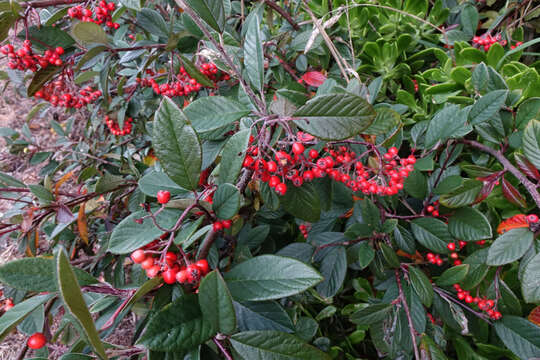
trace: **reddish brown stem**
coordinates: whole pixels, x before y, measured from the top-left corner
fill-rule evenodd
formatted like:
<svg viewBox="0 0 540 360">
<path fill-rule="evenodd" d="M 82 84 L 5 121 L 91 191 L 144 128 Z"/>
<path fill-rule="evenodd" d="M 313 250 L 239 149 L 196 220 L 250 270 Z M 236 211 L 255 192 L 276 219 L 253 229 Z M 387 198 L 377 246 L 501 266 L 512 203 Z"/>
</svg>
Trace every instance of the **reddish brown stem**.
<svg viewBox="0 0 540 360">
<path fill-rule="evenodd" d="M 294 20 L 289 13 L 282 8 L 275 2 L 271 0 L 264 0 L 265 3 L 270 7 L 281 15 L 295 30 L 299 30 L 300 28 L 299 26 Z"/>
<path fill-rule="evenodd" d="M 87 1 L 85 0 L 44 0 L 40 1 L 24 2 L 19 5 L 24 8 L 43 8 L 53 6 L 64 5 L 68 5 L 76 3 L 83 3 Z"/>
<path fill-rule="evenodd" d="M 397 284 L 399 292 L 399 298 L 405 312 L 407 319 L 410 334 L 412 341 L 415 357 L 416 360 L 420 360 L 420 357 L 417 345 L 416 338 L 416 331 L 414 328 L 411 315 L 410 310 L 408 305 L 402 288 L 399 270 L 395 269 L 395 275 Z"/>
</svg>

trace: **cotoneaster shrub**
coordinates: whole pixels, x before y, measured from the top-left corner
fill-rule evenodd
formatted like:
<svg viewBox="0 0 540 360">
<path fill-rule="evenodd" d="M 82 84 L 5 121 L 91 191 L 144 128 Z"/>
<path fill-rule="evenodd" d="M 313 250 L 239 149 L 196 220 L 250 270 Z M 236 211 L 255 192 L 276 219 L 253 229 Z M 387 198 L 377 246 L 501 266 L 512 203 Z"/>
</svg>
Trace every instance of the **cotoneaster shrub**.
<svg viewBox="0 0 540 360">
<path fill-rule="evenodd" d="M 24 184 L 14 174 L 0 173 L 0 197 L 13 205 L 0 219 L 0 237 L 18 244 L 20 258 L 0 266 L 4 300 L 0 325 L 0 337 L 16 331 L 29 335 L 20 357 L 72 359 L 461 359 L 530 359 L 540 357 L 540 245 L 538 241 L 540 193 L 540 86 L 538 54 L 538 7 L 531 1 L 324 0 L 236 1 L 228 0 L 122 1 L 33 0 L 0 2 L 1 53 L 5 70 L 0 75 L 14 90 L 38 101 L 26 119 L 50 124 L 57 137 L 56 144 L 38 145 L 26 124 L 20 132 L 7 128 L 0 129 L 8 150 L 41 167 L 39 184 Z M 127 318 L 136 318 L 129 346 L 104 341 Z"/>
</svg>

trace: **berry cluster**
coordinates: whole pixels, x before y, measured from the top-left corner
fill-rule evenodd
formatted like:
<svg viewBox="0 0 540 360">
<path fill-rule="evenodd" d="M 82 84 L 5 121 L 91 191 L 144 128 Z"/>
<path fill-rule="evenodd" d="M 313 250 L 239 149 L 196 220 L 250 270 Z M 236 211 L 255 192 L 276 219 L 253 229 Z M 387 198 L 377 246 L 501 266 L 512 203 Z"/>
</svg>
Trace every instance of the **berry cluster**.
<svg viewBox="0 0 540 360">
<path fill-rule="evenodd" d="M 454 288 L 457 292 L 457 298 L 463 301 L 468 304 L 472 304 L 473 303 L 477 305 L 480 310 L 485 311 L 490 318 L 494 320 L 498 320 L 502 318 L 502 314 L 495 309 L 495 301 L 491 299 L 481 298 L 477 296 L 475 297 L 471 296 L 469 291 L 463 290 L 459 284 L 454 284 Z"/>
<path fill-rule="evenodd" d="M 443 261 L 439 254 L 434 254 L 430 252 L 426 255 L 428 261 L 432 264 L 439 266 L 442 266 L 443 262 Z"/>
<path fill-rule="evenodd" d="M 132 125 L 133 119 L 130 117 L 126 119 L 124 125 L 122 129 L 119 128 L 119 124 L 111 119 L 109 116 L 105 116 L 104 120 L 111 133 L 118 136 L 123 136 L 131 133 L 132 129 Z"/>
<path fill-rule="evenodd" d="M 302 142 L 293 142 L 290 153 L 280 150 L 275 153 L 275 161 L 270 159 L 266 160 L 260 156 L 258 147 L 254 146 L 250 147 L 243 163 L 243 167 L 253 170 L 258 178 L 267 183 L 278 195 L 284 195 L 287 190 L 286 180 L 290 181 L 295 186 L 299 187 L 305 182 L 309 182 L 316 178 L 322 178 L 327 175 L 336 181 L 341 182 L 354 191 L 360 191 L 365 194 L 390 195 L 396 195 L 403 187 L 403 182 L 414 169 L 415 158 L 412 154 L 407 158 L 400 159 L 398 155 L 398 149 L 394 147 L 389 148 L 387 153 L 379 158 L 379 168 L 375 169 L 364 165 L 357 157 L 356 153 L 345 146 L 334 148 L 330 146 L 323 148 L 321 155 L 314 147 L 306 152 L 303 142 L 313 140 L 312 136 L 299 132 L 297 136 Z"/>
<path fill-rule="evenodd" d="M 453 263 L 454 266 L 461 265 L 462 263 L 457 252 L 461 250 L 465 247 L 467 243 L 465 241 L 459 240 L 458 244 L 457 246 L 455 242 L 448 243 L 447 246 L 448 250 L 452 251 L 452 252 L 449 257 L 454 260 Z"/>
<path fill-rule="evenodd" d="M 511 45 L 510 47 L 512 50 L 519 46 L 520 46 L 524 43 L 520 41 L 518 43 L 517 41 L 515 45 Z"/>
<path fill-rule="evenodd" d="M 29 70 L 34 72 L 47 67 L 50 65 L 61 66 L 63 62 L 59 55 L 64 54 L 64 49 L 61 47 L 51 50 L 46 50 L 42 56 L 34 53 L 32 50 L 32 45 L 30 40 L 25 40 L 22 48 L 16 50 L 12 44 L 8 44 L 0 48 L 0 53 L 7 55 L 9 59 L 8 66 L 11 69 L 22 70 L 20 71 Z"/>
<path fill-rule="evenodd" d="M 96 101 L 103 93 L 99 90 L 95 90 L 88 86 L 80 90 L 72 81 L 72 71 L 68 68 L 56 78 L 48 82 L 39 90 L 33 95 L 37 98 L 40 98 L 51 103 L 51 105 L 69 108 L 74 108 L 78 109 Z"/>
<path fill-rule="evenodd" d="M 153 257 L 152 254 L 146 252 L 142 249 L 138 249 L 131 254 L 131 258 L 134 263 L 140 264 L 142 268 L 146 271 L 147 277 L 152 278 L 161 275 L 165 283 L 169 284 L 173 284 L 176 282 L 183 284 L 189 284 L 196 287 L 203 276 L 209 272 L 209 265 L 206 259 L 202 259 L 194 263 L 188 264 L 181 266 L 177 255 L 172 252 L 167 252 L 165 255 L 165 263 L 160 263 L 159 259 Z"/>
<path fill-rule="evenodd" d="M 503 39 L 502 38 L 500 34 L 493 36 L 489 34 L 485 34 L 481 36 L 474 36 L 472 41 L 476 45 L 477 45 L 482 48 L 482 46 L 485 51 L 488 51 L 492 45 L 496 43 L 500 43 L 503 47 L 507 45 L 507 41 Z"/>
<path fill-rule="evenodd" d="M 416 79 L 412 79 L 412 80 L 414 87 L 414 91 L 417 92 L 419 91 L 419 87 L 418 83 Z"/>
<path fill-rule="evenodd" d="M 196 79 L 190 77 L 183 66 L 181 67 L 173 82 L 169 83 L 160 84 L 153 78 L 137 78 L 136 81 L 141 87 L 151 87 L 156 94 L 160 95 L 160 94 L 168 97 L 183 96 L 188 96 L 189 94 L 198 92 L 203 88 L 202 84 L 198 83 Z M 230 78 L 228 74 L 222 73 L 218 74 L 218 71 L 214 64 L 209 63 L 205 63 L 201 65 L 199 70 L 210 78 L 214 83 L 215 87 L 220 80 L 229 80 Z M 147 74 L 155 77 L 155 73 L 151 70 L 146 70 Z"/>
<path fill-rule="evenodd" d="M 224 229 L 229 229 L 232 225 L 232 220 L 218 220 L 212 224 L 212 227 L 214 232 L 218 232 Z"/>
<path fill-rule="evenodd" d="M 299 228 L 301 232 L 304 237 L 305 238 L 306 238 L 307 240 L 309 231 L 308 229 L 308 225 L 304 224 L 300 224 L 302 225 L 299 225 Z"/>
<path fill-rule="evenodd" d="M 434 202 L 433 205 L 428 205 L 426 209 L 428 213 L 432 214 L 434 217 L 438 217 L 439 215 L 439 202 L 438 200 Z"/>
<path fill-rule="evenodd" d="M 78 19 L 84 22 L 91 22 L 95 23 L 99 25 L 104 24 L 110 28 L 118 29 L 121 26 L 117 23 L 112 21 L 112 13 L 116 8 L 115 3 L 111 2 L 107 3 L 105 0 L 101 0 L 98 5 L 95 9 L 95 15 L 92 10 L 85 8 L 84 9 L 82 5 L 78 5 L 69 9 L 68 10 L 68 16 Z"/>
</svg>

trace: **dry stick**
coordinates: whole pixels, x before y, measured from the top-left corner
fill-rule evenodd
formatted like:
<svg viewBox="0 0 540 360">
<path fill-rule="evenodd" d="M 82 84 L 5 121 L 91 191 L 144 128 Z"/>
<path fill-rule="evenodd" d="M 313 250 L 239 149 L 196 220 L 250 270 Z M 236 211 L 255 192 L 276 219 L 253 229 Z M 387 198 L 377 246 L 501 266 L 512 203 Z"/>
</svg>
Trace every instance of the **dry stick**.
<svg viewBox="0 0 540 360">
<path fill-rule="evenodd" d="M 395 271 L 395 275 L 398 287 L 399 293 L 399 298 L 404 309 L 407 318 L 408 324 L 409 329 L 413 345 L 414 352 L 416 360 L 420 360 L 420 357 L 416 341 L 415 329 L 414 329 L 412 320 L 409 308 L 402 288 L 399 270 L 397 268 Z"/>
<path fill-rule="evenodd" d="M 237 67 L 229 56 L 225 49 L 220 42 L 216 41 L 212 35 L 206 27 L 201 18 L 186 4 L 184 0 L 175 0 L 178 5 L 186 12 L 197 25 L 209 40 L 216 48 L 220 53 L 227 65 L 238 79 L 241 86 L 244 91 L 251 99 L 257 106 L 260 111 L 264 113 L 265 107 L 261 101 L 255 94 L 242 77 L 240 72 Z M 220 39 L 222 38 L 220 34 Z"/>
<path fill-rule="evenodd" d="M 540 208 L 540 194 L 538 193 L 536 185 L 524 176 L 517 168 L 513 166 L 510 162 L 502 153 L 476 141 L 463 139 L 459 142 L 469 145 L 489 154 L 496 158 L 504 167 L 504 169 L 508 171 L 518 179 L 524 186 L 527 190 L 535 202 L 536 206 Z"/>
<path fill-rule="evenodd" d="M 346 62 L 343 58 L 337 51 L 332 41 L 328 35 L 319 21 L 309 7 L 306 0 L 304 0 L 304 8 L 308 13 L 312 19 L 314 24 L 317 28 L 325 41 L 337 64 L 344 78 L 346 79 L 347 83 L 350 81 L 349 77 L 344 67 L 350 68 Z"/>
<path fill-rule="evenodd" d="M 284 18 L 285 18 L 289 23 L 295 30 L 299 30 L 300 29 L 299 25 L 295 22 L 289 13 L 282 8 L 275 2 L 271 0 L 264 0 L 264 2 L 277 12 Z"/>
</svg>

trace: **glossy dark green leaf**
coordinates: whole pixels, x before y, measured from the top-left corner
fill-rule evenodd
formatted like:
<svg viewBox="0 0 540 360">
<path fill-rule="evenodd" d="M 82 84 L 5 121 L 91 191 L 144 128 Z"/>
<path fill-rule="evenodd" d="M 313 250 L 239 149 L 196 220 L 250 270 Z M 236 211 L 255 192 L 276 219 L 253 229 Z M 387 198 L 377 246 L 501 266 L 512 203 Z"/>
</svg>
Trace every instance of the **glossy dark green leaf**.
<svg viewBox="0 0 540 360">
<path fill-rule="evenodd" d="M 523 140 L 522 145 L 523 151 L 528 160 L 532 162 L 537 169 L 540 169 L 540 121 L 533 118 L 528 124 L 525 129 L 523 133 Z"/>
<path fill-rule="evenodd" d="M 12 261 L 0 266 L 0 281 L 5 285 L 21 290 L 40 292 L 53 292 L 58 290 L 55 277 L 56 267 L 54 259 L 36 257 L 34 258 L 25 258 Z M 74 270 L 78 280 L 81 285 L 91 285 L 99 281 L 81 269 L 75 268 Z"/>
<path fill-rule="evenodd" d="M 180 195 L 187 194 L 189 191 L 181 187 L 169 178 L 164 172 L 160 172 L 153 170 L 142 177 L 139 181 L 139 188 L 144 194 L 149 196 L 156 197 L 158 191 L 162 190 L 169 191 L 173 197 L 175 195 Z"/>
<path fill-rule="evenodd" d="M 460 187 L 448 194 L 442 195 L 439 200 L 441 204 L 447 207 L 452 208 L 457 208 L 470 205 L 474 202 L 481 190 L 483 186 L 482 182 L 478 180 L 466 179 Z"/>
<path fill-rule="evenodd" d="M 395 252 L 391 247 L 386 244 L 381 242 L 379 245 L 382 255 L 389 267 L 394 268 L 399 268 L 400 264 L 400 262 Z"/>
<path fill-rule="evenodd" d="M 487 260 L 487 264 L 493 266 L 498 266 L 510 263 L 517 260 L 522 257 L 531 245 L 534 239 L 534 234 L 527 228 L 516 228 L 508 231 L 496 239 L 489 249 Z"/>
<path fill-rule="evenodd" d="M 350 318 L 350 321 L 356 324 L 361 325 L 370 325 L 374 323 L 381 322 L 389 315 L 393 308 L 393 305 L 389 304 L 385 304 L 381 303 L 381 304 L 370 305 L 352 314 Z"/>
<path fill-rule="evenodd" d="M 479 211 L 470 207 L 465 207 L 457 210 L 448 220 L 448 227 L 450 232 L 455 238 L 466 241 L 475 241 L 484 239 L 488 239 L 492 237 L 492 231 L 491 226 L 487 218 Z"/>
<path fill-rule="evenodd" d="M 319 195 L 313 185 L 309 183 L 305 183 L 300 187 L 295 187 L 292 183 L 288 183 L 288 188 L 286 194 L 279 197 L 280 202 L 285 210 L 297 218 L 310 222 L 316 222 L 319 220 L 321 213 L 321 208 Z"/>
<path fill-rule="evenodd" d="M 447 106 L 435 114 L 429 123 L 425 138 L 425 146 L 428 148 L 433 147 L 438 141 L 443 142 L 448 139 L 461 137 L 472 131 L 472 127 L 466 123 L 468 111 L 467 109 L 462 109 L 457 105 L 447 105 Z"/>
<path fill-rule="evenodd" d="M 376 109 L 376 117 L 372 123 L 363 133 L 371 135 L 383 135 L 387 133 L 393 129 L 397 126 L 401 124 L 400 116 L 397 112 L 387 107 L 380 107 Z"/>
<path fill-rule="evenodd" d="M 495 322 L 494 326 L 497 334 L 504 344 L 517 356 L 522 359 L 530 359 L 540 357 L 540 328 L 531 322 L 523 318 L 509 315 L 504 317 L 499 321 Z"/>
<path fill-rule="evenodd" d="M 277 299 L 300 293 L 317 284 L 323 280 L 320 274 L 311 267 L 297 260 L 273 255 L 261 255 L 245 261 L 235 266 L 228 272 L 224 276 L 228 287 L 234 299 L 238 301 L 260 301 Z"/>
<path fill-rule="evenodd" d="M 457 175 L 451 175 L 447 177 L 446 177 L 440 181 L 433 191 L 435 195 L 443 195 L 451 192 L 459 188 L 463 183 L 463 179 L 461 176 Z"/>
<path fill-rule="evenodd" d="M 470 265 L 468 264 L 462 264 L 460 265 L 454 266 L 444 271 L 438 279 L 437 278 L 436 284 L 440 286 L 449 286 L 460 282 L 465 279 L 469 271 Z"/>
<path fill-rule="evenodd" d="M 244 359 L 273 360 L 331 360 L 330 356 L 318 349 L 306 343 L 294 335 L 276 331 L 249 331 L 235 334 L 230 339 L 231 344 L 236 352 Z"/>
<path fill-rule="evenodd" d="M 321 139 L 328 140 L 341 140 L 352 137 L 362 132 L 369 127 L 376 117 L 376 113 L 370 104 L 362 97 L 346 93 L 332 94 L 317 96 L 298 109 L 294 115 L 303 119 L 301 120 L 295 120 L 296 124 L 305 131 Z"/>
<path fill-rule="evenodd" d="M 137 342 L 152 350 L 163 351 L 184 351 L 189 350 L 205 342 L 215 335 L 216 331 L 212 323 L 205 319 L 201 310 L 197 296 L 194 294 L 186 294 L 166 306 L 151 318 L 142 337 Z"/>
<path fill-rule="evenodd" d="M 148 8 L 143 8 L 142 10 L 137 12 L 137 24 L 145 30 L 151 34 L 156 35 L 161 38 L 167 38 L 169 31 L 168 25 L 158 11 Z"/>
<path fill-rule="evenodd" d="M 185 70 L 191 78 L 194 78 L 200 84 L 207 87 L 211 87 L 211 88 L 215 86 L 208 78 L 207 76 L 200 72 L 196 65 L 192 62 L 186 57 L 181 54 L 179 54 L 179 55 L 182 60 L 182 66 L 183 64 Z"/>
<path fill-rule="evenodd" d="M 213 205 L 212 203 L 213 210 L 218 218 L 223 220 L 227 219 L 231 219 L 235 215 L 236 215 L 240 207 L 240 203 L 241 197 L 240 193 L 237 187 L 231 184 L 224 183 L 219 185 L 213 197 Z"/>
<path fill-rule="evenodd" d="M 223 0 L 183 0 L 191 9 L 211 27 L 215 30 L 220 33 L 224 31 L 225 21 L 225 13 L 223 4 Z"/>
<path fill-rule="evenodd" d="M 292 333 L 294 330 L 294 324 L 285 310 L 276 302 L 272 302 L 244 302 L 242 303 L 234 302 L 234 306 L 239 330 L 243 331 L 254 330 L 273 330 Z"/>
<path fill-rule="evenodd" d="M 53 78 L 61 69 L 61 67 L 51 66 L 40 70 L 35 73 L 27 89 L 27 93 L 28 97 L 32 97 L 39 90 L 43 87 L 43 85 Z"/>
<path fill-rule="evenodd" d="M 319 270 L 324 279 L 316 288 L 319 294 L 324 297 L 327 298 L 334 296 L 340 289 L 344 281 L 347 271 L 347 258 L 345 248 L 342 246 L 336 246 L 326 253 L 321 262 Z"/>
<path fill-rule="evenodd" d="M 411 226 L 412 231 L 416 239 L 425 247 L 437 253 L 444 254 L 448 253 L 447 244 L 454 240 L 448 231 L 448 226 L 440 220 L 429 217 L 419 218 L 412 221 Z"/>
<path fill-rule="evenodd" d="M 433 288 L 429 279 L 423 271 L 413 266 L 409 266 L 409 278 L 412 286 L 415 292 L 426 307 L 430 307 L 432 303 L 434 294 Z"/>
<path fill-rule="evenodd" d="M 193 127 L 198 133 L 202 133 L 212 131 L 228 125 L 239 120 L 250 113 L 250 109 L 246 108 L 243 104 L 228 98 L 221 96 L 210 96 L 206 97 L 202 97 L 189 104 L 183 111 L 191 123 Z"/>
<path fill-rule="evenodd" d="M 407 193 L 413 197 L 419 199 L 424 199 L 428 190 L 427 185 L 427 178 L 422 172 L 418 170 L 414 170 L 413 172 L 409 173 L 409 176 L 405 179 L 404 184 L 404 188 Z"/>
<path fill-rule="evenodd" d="M 184 114 L 169 97 L 164 97 L 156 114 L 154 122 L 153 135 L 153 143 L 155 152 L 165 171 L 174 182 L 186 189 L 195 190 L 198 186 L 202 160 L 202 149 L 197 135 Z"/>
<path fill-rule="evenodd" d="M 221 157 L 220 170 L 218 180 L 218 184 L 231 183 L 236 183 L 238 175 L 242 167 L 249 141 L 250 133 L 249 128 L 238 132 L 231 137 L 224 146 Z"/>
<path fill-rule="evenodd" d="M 63 301 L 66 307 L 69 311 L 79 322 L 85 333 L 87 339 L 96 355 L 105 360 L 108 359 L 102 342 L 96 328 L 92 317 L 85 302 L 75 274 L 64 251 L 60 250 L 57 255 L 56 263 L 57 269 L 58 286 Z"/>
<path fill-rule="evenodd" d="M 220 273 L 216 269 L 205 276 L 201 282 L 199 288 L 198 296 L 203 316 L 207 321 L 212 322 L 214 327 L 219 333 L 228 334 L 233 333 L 236 328 L 236 318 L 231 295 Z"/>
<path fill-rule="evenodd" d="M 488 120 L 496 114 L 504 104 L 508 95 L 508 90 L 496 90 L 491 92 L 490 92 L 479 99 L 473 106 L 469 114 L 469 120 L 472 125 L 477 125 Z"/>
<path fill-rule="evenodd" d="M 261 33 L 261 25 L 258 17 L 254 17 L 249 23 L 244 42 L 244 63 L 249 80 L 252 85 L 261 92 L 264 84 L 264 58 L 263 45 Z"/>
<path fill-rule="evenodd" d="M 540 302 L 540 254 L 536 254 L 527 264 L 524 271 L 521 282 L 521 287 L 524 300 L 528 303 L 535 303 Z"/>
</svg>

